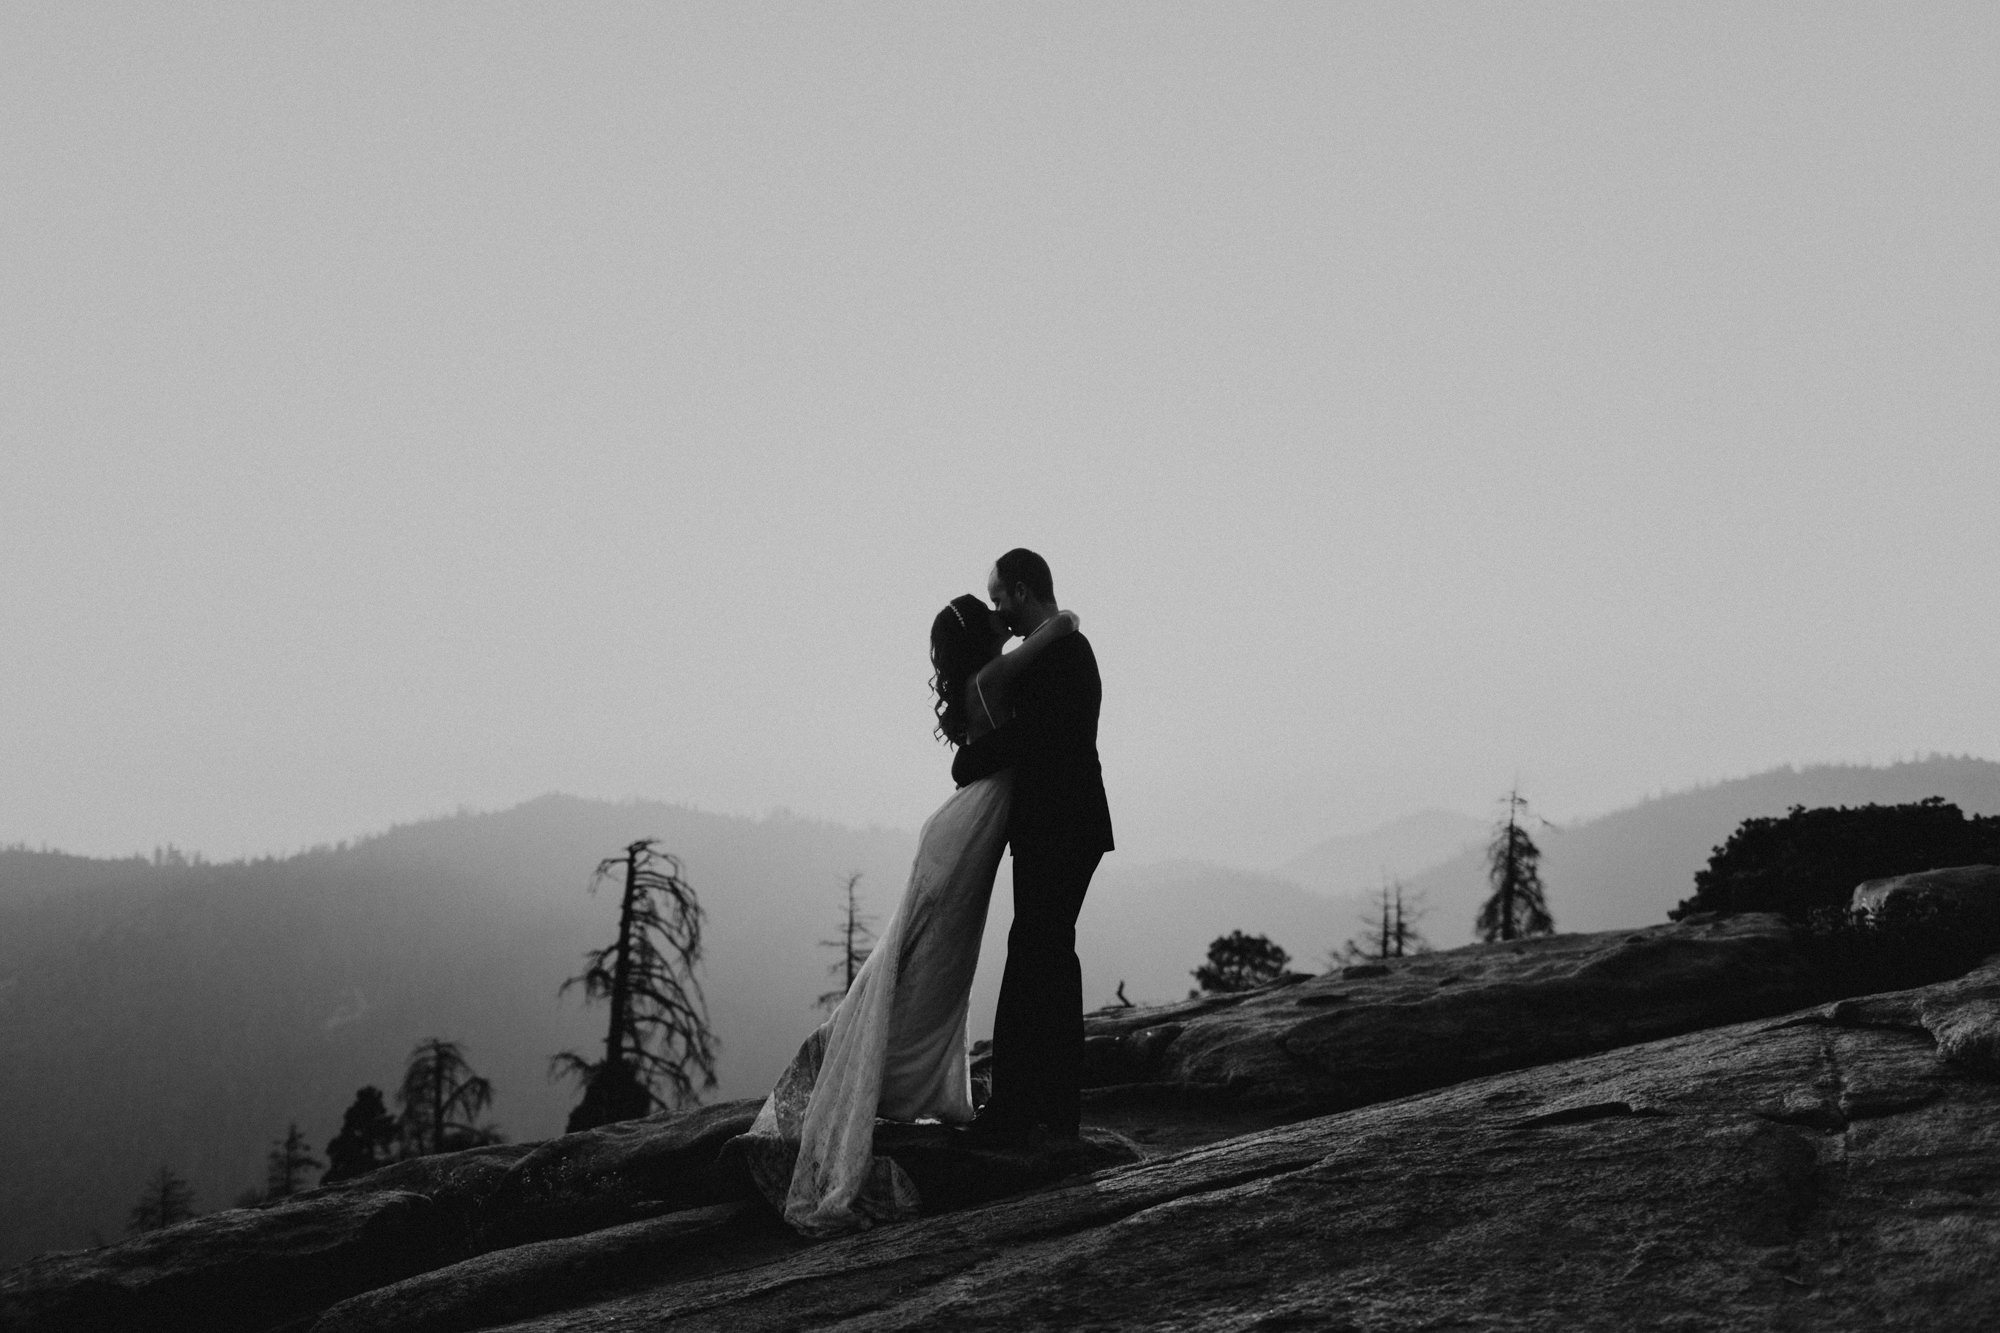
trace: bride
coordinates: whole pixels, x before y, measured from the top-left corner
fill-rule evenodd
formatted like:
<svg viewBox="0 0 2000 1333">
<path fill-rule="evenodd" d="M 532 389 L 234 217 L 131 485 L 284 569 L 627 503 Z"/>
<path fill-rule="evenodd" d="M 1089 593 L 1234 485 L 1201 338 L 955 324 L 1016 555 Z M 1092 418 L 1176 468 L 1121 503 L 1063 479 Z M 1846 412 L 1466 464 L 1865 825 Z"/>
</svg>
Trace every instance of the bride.
<svg viewBox="0 0 2000 1333">
<path fill-rule="evenodd" d="M 804 1042 L 741 1141 L 752 1176 L 791 1226 L 810 1236 L 832 1235 L 915 1214 L 920 1201 L 913 1183 L 891 1159 L 873 1157 L 875 1119 L 969 1122 L 974 1115 L 966 1051 L 967 1005 L 993 882 L 1005 843 L 1013 773 L 1003 771 L 958 789 L 924 824 L 904 896 L 832 1016 Z M 997 615 L 974 596 L 963 594 L 938 613 L 930 632 L 938 736 L 960 747 L 1007 721 L 1013 684 L 1049 643 L 1079 627 L 1076 615 L 1063 611 L 1028 636 L 1013 653 L 1000 653 L 1009 634 Z"/>
</svg>

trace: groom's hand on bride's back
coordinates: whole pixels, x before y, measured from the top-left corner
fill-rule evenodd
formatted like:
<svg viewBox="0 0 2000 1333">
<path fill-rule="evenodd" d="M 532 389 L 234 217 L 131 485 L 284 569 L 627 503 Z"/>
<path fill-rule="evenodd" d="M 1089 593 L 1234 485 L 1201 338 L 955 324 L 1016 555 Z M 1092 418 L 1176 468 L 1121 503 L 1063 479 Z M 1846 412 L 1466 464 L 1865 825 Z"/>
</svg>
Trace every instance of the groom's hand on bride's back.
<svg viewBox="0 0 2000 1333">
<path fill-rule="evenodd" d="M 1014 742 L 1018 734 L 1008 727 L 1001 727 L 960 748 L 954 758 L 951 773 L 956 786 L 963 787 L 1015 764 Z"/>
</svg>

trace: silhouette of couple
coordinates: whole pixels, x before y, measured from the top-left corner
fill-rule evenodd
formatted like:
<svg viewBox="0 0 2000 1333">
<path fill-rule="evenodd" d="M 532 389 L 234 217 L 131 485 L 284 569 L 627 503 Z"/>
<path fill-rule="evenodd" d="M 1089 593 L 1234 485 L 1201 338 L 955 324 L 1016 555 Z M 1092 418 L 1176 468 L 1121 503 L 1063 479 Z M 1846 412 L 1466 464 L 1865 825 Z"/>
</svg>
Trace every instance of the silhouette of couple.
<svg viewBox="0 0 2000 1333">
<path fill-rule="evenodd" d="M 1093 652 L 1074 614 L 1058 609 L 1048 563 L 1031 551 L 1017 548 L 1000 557 L 988 577 L 989 605 L 966 594 L 938 613 L 930 630 L 938 735 L 957 750 L 951 770 L 958 789 L 925 823 L 904 895 L 840 1005 L 800 1048 L 743 1140 L 753 1176 L 795 1229 L 827 1236 L 917 1212 L 916 1190 L 894 1161 L 872 1154 L 875 1119 L 942 1121 L 978 1142 L 1076 1136 L 1083 1037 L 1081 980 L 1074 926 L 1092 874 L 1114 842 L 1095 741 L 1102 688 Z M 993 1036 L 992 1096 L 975 1114 L 965 1049 L 969 994 L 998 860 L 1008 845 L 1013 853 L 1014 913 Z M 1000 651 L 1013 635 L 1023 640 L 1013 652 Z"/>
</svg>

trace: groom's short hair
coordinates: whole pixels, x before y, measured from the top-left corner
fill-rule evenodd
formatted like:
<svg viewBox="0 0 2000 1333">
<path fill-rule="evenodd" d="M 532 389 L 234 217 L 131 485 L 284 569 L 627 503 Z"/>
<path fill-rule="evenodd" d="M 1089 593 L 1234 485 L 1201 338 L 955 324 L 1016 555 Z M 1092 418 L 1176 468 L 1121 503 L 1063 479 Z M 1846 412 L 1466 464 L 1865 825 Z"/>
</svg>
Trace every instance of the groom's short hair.
<svg viewBox="0 0 2000 1333">
<path fill-rule="evenodd" d="M 1053 604 L 1055 600 L 1052 574 L 1046 561 L 1039 554 L 1024 548 L 1015 548 L 1000 556 L 995 566 L 1003 586 L 1011 589 L 1018 584 L 1025 585 L 1031 595 L 1044 602 Z"/>
</svg>

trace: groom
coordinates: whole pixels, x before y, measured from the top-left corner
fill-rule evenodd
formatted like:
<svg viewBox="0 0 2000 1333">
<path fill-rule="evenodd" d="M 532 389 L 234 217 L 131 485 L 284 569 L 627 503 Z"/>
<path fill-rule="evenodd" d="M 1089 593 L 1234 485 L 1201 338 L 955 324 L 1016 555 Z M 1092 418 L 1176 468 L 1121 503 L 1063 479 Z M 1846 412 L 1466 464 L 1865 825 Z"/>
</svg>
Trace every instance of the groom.
<svg viewBox="0 0 2000 1333">
<path fill-rule="evenodd" d="M 1015 774 L 1008 832 L 1013 858 L 1014 916 L 994 1027 L 991 1098 L 972 1128 L 979 1134 L 1045 1133 L 1074 1138 L 1079 1124 L 1083 1032 L 1080 966 L 1075 951 L 1075 924 L 1092 875 L 1114 842 L 1095 741 L 1102 688 L 1093 651 L 1081 632 L 1056 638 L 1016 684 L 1013 720 L 960 750 L 951 770 L 960 787 L 1011 765 Z M 1058 611 L 1049 565 L 1035 552 L 1017 548 L 1001 556 L 988 577 L 989 598 L 1011 634 L 1025 637 Z"/>
</svg>

